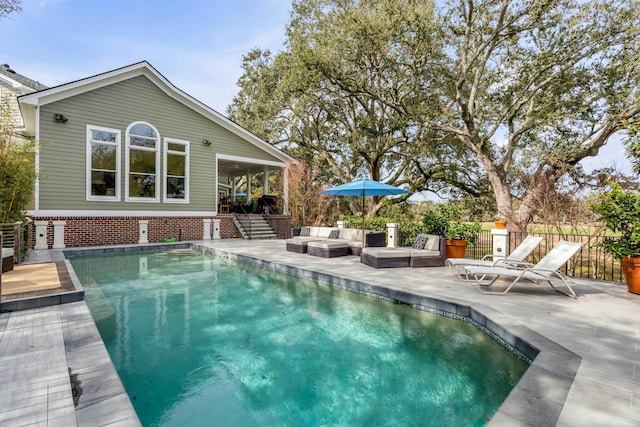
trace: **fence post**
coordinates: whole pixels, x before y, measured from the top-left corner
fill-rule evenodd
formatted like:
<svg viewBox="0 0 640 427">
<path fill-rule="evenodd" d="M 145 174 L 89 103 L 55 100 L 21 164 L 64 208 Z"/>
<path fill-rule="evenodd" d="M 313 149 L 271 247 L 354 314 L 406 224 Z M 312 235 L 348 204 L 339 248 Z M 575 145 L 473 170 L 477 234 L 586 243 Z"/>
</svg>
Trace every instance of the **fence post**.
<svg viewBox="0 0 640 427">
<path fill-rule="evenodd" d="M 36 243 L 34 249 L 37 250 L 44 249 L 48 249 L 47 234 L 48 221 L 35 221 L 36 233 Z"/>
<path fill-rule="evenodd" d="M 215 240 L 217 240 L 221 239 L 220 230 L 221 224 L 221 220 L 219 219 L 215 219 L 211 222 L 213 222 L 213 234 L 212 238 Z"/>
<path fill-rule="evenodd" d="M 203 222 L 203 240 L 211 240 L 211 230 L 212 220 L 210 219 L 206 219 L 206 218 L 202 220 Z"/>
<path fill-rule="evenodd" d="M 491 232 L 493 242 L 493 260 L 506 258 L 509 254 L 509 234 L 508 230 L 503 228 L 504 229 L 492 229 Z"/>
<path fill-rule="evenodd" d="M 397 223 L 387 223 L 387 236 L 388 234 L 387 243 L 387 247 L 398 247 L 398 232 L 399 224 Z"/>
<path fill-rule="evenodd" d="M 149 243 L 148 236 L 148 220 L 138 220 L 139 228 L 139 239 L 138 243 L 141 244 L 147 244 Z"/>
<path fill-rule="evenodd" d="M 18 264 L 21 262 L 22 250 L 21 234 L 20 229 L 22 222 L 18 221 L 14 223 L 14 261 Z"/>
<path fill-rule="evenodd" d="M 53 221 L 54 231 L 54 241 L 52 247 L 54 249 L 61 249 L 65 248 L 64 237 L 64 233 L 66 221 Z"/>
</svg>

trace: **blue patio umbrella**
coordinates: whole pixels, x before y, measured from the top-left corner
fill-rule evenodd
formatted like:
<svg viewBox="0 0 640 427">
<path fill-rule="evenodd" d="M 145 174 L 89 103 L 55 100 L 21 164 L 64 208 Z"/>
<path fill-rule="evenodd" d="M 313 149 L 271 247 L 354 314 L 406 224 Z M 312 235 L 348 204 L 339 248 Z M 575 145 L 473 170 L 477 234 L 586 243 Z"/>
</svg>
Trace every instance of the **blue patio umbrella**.
<svg viewBox="0 0 640 427">
<path fill-rule="evenodd" d="M 362 247 L 364 248 L 365 244 L 364 231 L 364 214 L 365 206 L 364 197 L 371 196 L 381 196 L 398 195 L 411 194 L 410 191 L 373 180 L 367 179 L 360 179 L 334 187 L 320 192 L 319 194 L 322 194 L 332 196 L 357 196 L 362 197 L 362 226 L 363 236 Z"/>
<path fill-rule="evenodd" d="M 238 197 L 246 197 L 246 193 L 244 192 L 238 192 L 240 193 L 236 193 L 235 196 Z"/>
</svg>

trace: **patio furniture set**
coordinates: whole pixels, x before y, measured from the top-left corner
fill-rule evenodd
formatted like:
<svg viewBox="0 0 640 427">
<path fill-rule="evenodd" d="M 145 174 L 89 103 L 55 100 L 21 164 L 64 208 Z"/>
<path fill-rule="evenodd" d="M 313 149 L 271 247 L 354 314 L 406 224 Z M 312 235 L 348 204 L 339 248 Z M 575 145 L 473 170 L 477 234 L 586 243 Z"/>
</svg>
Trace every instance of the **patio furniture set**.
<svg viewBox="0 0 640 427">
<path fill-rule="evenodd" d="M 365 247 L 381 247 L 386 245 L 386 234 L 382 232 L 367 230 L 363 230 L 348 228 L 316 227 L 292 228 L 292 238 L 286 240 L 286 250 L 291 252 L 302 253 L 307 253 L 311 255 L 330 258 L 339 256 L 354 255 L 360 255 L 363 244 L 363 237 Z"/>
<path fill-rule="evenodd" d="M 350 255 L 360 255 L 360 262 L 375 268 L 418 267 L 435 267 L 448 265 L 452 274 L 456 274 L 460 279 L 475 283 L 480 291 L 487 294 L 505 294 L 517 283 L 524 280 L 538 284 L 545 283 L 551 286 L 554 290 L 574 298 L 577 296 L 570 285 L 574 282 L 559 270 L 581 249 L 582 243 L 578 242 L 560 241 L 542 258 L 535 264 L 524 261 L 542 241 L 542 237 L 528 236 L 508 257 L 492 260 L 490 254 L 481 260 L 461 258 L 445 258 L 445 240 L 438 236 L 423 234 L 418 235 L 412 247 L 385 247 L 386 234 L 382 232 L 344 228 L 316 227 L 292 228 L 292 238 L 286 240 L 286 250 L 293 252 L 328 258 Z M 504 290 L 495 292 L 487 289 L 500 278 L 513 279 Z M 555 287 L 553 281 L 562 283 L 570 293 L 564 293 Z"/>
<path fill-rule="evenodd" d="M 315 227 L 292 228 L 292 238 L 286 240 L 286 250 L 291 252 L 306 253 L 310 255 L 329 258 L 350 255 L 360 256 L 360 262 L 375 268 L 412 267 L 423 267 L 444 266 L 445 260 L 445 241 L 438 236 L 422 234 L 418 236 L 413 246 L 405 248 L 396 248 L 386 247 L 386 233 L 368 230 L 362 230 L 347 228 Z"/>
</svg>

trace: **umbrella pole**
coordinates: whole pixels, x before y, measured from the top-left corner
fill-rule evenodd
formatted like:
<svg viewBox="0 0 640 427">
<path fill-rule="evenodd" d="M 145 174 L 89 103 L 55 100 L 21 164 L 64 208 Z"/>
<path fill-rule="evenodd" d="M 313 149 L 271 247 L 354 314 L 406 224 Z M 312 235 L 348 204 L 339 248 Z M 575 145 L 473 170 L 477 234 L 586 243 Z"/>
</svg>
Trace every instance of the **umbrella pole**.
<svg viewBox="0 0 640 427">
<path fill-rule="evenodd" d="M 365 216 L 364 212 L 365 206 L 365 200 L 364 193 L 363 191 L 362 200 L 362 244 L 362 248 L 366 247 L 365 246 Z"/>
</svg>

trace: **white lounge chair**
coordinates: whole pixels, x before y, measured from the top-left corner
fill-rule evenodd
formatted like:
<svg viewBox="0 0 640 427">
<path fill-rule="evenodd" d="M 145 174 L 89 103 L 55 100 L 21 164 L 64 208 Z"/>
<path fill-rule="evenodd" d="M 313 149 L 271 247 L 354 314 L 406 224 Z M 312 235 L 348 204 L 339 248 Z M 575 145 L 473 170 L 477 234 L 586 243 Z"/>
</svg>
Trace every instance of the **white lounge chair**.
<svg viewBox="0 0 640 427">
<path fill-rule="evenodd" d="M 477 260 L 465 258 L 448 258 L 445 265 L 448 265 L 452 274 L 456 274 L 462 279 L 466 279 L 464 267 L 471 266 L 483 266 L 487 267 L 500 266 L 505 267 L 524 266 L 530 266 L 533 264 L 527 264 L 523 262 L 539 244 L 543 238 L 538 236 L 527 236 L 507 257 L 493 260 L 493 255 L 486 255 L 481 260 Z"/>
<path fill-rule="evenodd" d="M 569 290 L 570 294 L 565 294 L 576 299 L 576 295 L 571 286 L 572 280 L 568 277 L 558 271 L 564 264 L 580 250 L 582 243 L 578 242 L 571 242 L 560 240 L 539 262 L 532 266 L 524 268 L 519 268 L 476 266 L 472 266 L 464 267 L 467 278 L 475 280 L 478 287 L 481 292 L 487 294 L 505 294 L 517 283 L 523 279 L 531 281 L 536 283 L 541 282 L 547 282 L 556 292 L 565 293 L 560 291 L 553 285 L 552 280 L 560 280 Z M 500 277 L 508 277 L 513 279 L 506 289 L 500 292 L 491 292 L 483 290 L 482 287 L 487 287 L 492 285 Z M 487 275 L 494 278 L 488 283 L 481 283 Z"/>
</svg>

